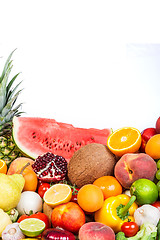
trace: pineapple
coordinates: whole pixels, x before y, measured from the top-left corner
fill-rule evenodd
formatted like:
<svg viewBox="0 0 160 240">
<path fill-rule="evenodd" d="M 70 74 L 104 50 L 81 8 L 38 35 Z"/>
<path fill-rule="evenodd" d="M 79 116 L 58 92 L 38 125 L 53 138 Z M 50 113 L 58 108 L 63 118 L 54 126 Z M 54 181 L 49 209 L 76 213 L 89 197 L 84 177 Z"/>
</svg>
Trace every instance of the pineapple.
<svg viewBox="0 0 160 240">
<path fill-rule="evenodd" d="M 8 165 L 16 158 L 22 154 L 20 152 L 12 140 L 12 120 L 14 116 L 20 116 L 22 112 L 19 111 L 19 107 L 20 108 L 22 104 L 18 104 L 15 108 L 15 103 L 19 95 L 22 90 L 17 90 L 17 89 L 21 82 L 17 84 L 13 89 L 12 87 L 14 82 L 19 74 L 19 73 L 14 76 L 11 80 L 9 80 L 9 76 L 11 72 L 13 66 L 12 64 L 12 60 L 11 60 L 14 50 L 9 56 L 4 66 L 2 73 L 0 77 L 0 159 L 4 160 L 7 164 Z"/>
</svg>

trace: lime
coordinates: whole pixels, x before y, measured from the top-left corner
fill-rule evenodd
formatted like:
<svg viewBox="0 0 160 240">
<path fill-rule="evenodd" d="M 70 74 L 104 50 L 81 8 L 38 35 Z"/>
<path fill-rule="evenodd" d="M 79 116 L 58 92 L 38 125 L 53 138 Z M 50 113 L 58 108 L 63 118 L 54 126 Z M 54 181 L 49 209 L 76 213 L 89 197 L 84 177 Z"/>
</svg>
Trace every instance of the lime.
<svg viewBox="0 0 160 240">
<path fill-rule="evenodd" d="M 29 237 L 35 237 L 42 233 L 45 228 L 45 223 L 41 220 L 37 218 L 28 218 L 23 220 L 19 223 L 19 227 L 23 233 L 24 234 Z"/>
<path fill-rule="evenodd" d="M 148 179 L 138 179 L 131 185 L 130 190 L 131 195 L 135 195 L 136 197 L 136 201 L 138 205 L 149 204 L 151 204 L 157 200 L 159 192 L 158 191 L 157 185 L 155 183 Z"/>
</svg>

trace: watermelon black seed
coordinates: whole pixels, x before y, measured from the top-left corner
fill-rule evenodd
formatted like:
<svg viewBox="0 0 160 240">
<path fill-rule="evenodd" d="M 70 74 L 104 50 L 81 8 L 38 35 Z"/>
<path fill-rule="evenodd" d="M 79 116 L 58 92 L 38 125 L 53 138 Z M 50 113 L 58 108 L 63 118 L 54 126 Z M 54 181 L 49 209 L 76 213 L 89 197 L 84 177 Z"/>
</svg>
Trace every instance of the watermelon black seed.
<svg viewBox="0 0 160 240">
<path fill-rule="evenodd" d="M 59 156 L 49 152 L 48 152 L 42 156 L 38 156 L 33 165 L 32 166 L 34 171 L 38 177 L 40 179 L 43 181 L 53 182 L 63 180 L 67 177 L 67 161 L 61 156 Z"/>
</svg>

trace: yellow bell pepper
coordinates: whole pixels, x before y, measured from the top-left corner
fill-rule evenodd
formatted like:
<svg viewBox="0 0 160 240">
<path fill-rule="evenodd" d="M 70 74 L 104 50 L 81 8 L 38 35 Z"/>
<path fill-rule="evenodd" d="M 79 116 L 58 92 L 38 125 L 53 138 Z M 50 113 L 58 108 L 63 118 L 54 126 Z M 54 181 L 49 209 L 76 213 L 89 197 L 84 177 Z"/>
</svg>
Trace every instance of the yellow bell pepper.
<svg viewBox="0 0 160 240">
<path fill-rule="evenodd" d="M 112 228 L 114 231 L 116 233 L 120 231 L 121 231 L 121 227 L 124 222 L 129 221 L 134 221 L 134 217 L 133 216 L 134 212 L 138 207 L 138 205 L 133 201 L 137 200 L 135 196 L 129 197 L 129 196 L 125 194 L 121 194 L 119 195 L 107 198 L 104 202 L 102 208 L 95 212 L 95 216 L 94 217 L 96 222 L 100 222 Z"/>
</svg>

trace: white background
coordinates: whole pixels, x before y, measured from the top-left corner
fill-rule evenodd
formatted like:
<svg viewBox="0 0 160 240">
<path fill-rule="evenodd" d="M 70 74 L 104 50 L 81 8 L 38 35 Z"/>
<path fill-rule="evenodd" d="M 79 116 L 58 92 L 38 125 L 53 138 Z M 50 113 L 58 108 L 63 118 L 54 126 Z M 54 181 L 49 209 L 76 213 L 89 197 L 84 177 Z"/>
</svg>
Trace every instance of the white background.
<svg viewBox="0 0 160 240">
<path fill-rule="evenodd" d="M 19 99 L 23 104 L 22 110 L 25 112 L 24 116 L 53 118 L 58 121 L 70 123 L 78 127 L 113 128 L 113 130 L 125 126 L 130 126 L 137 127 L 140 131 L 147 127 L 154 127 L 157 119 L 160 115 L 160 38 L 159 27 L 160 19 L 158 1 L 105 1 L 95 0 L 90 1 L 86 0 L 76 1 L 33 0 L 7 1 L 0 2 L 1 13 L 0 18 L 0 66 L 1 72 L 4 63 L 9 54 L 13 49 L 17 48 L 13 56 L 13 75 L 20 71 L 19 81 L 23 80 L 21 86 L 23 90 Z"/>
</svg>

